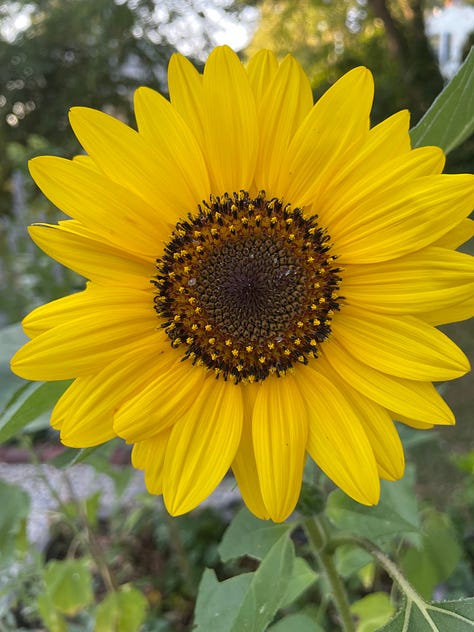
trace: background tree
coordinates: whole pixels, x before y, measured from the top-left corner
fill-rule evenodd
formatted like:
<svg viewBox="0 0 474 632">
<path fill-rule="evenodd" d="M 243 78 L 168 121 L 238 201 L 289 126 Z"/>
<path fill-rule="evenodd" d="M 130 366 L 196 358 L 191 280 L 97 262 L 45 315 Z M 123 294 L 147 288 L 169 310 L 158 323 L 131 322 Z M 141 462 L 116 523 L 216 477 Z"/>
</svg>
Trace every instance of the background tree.
<svg viewBox="0 0 474 632">
<path fill-rule="evenodd" d="M 10 191 L 12 170 L 25 167 L 26 159 L 31 155 L 47 152 L 69 156 L 80 150 L 69 128 L 67 117 L 71 105 L 82 105 L 106 110 L 128 121 L 132 120 L 132 101 L 134 88 L 145 84 L 166 92 L 166 71 L 169 58 L 179 45 L 187 45 L 184 52 L 199 61 L 204 59 L 214 44 L 214 35 L 222 24 L 234 21 L 237 25 L 246 9 L 245 5 L 233 6 L 232 1 L 194 0 L 23 0 L 0 2 L 0 22 L 13 14 L 28 14 L 31 22 L 27 28 L 7 38 L 0 27 L 0 145 L 5 149 L 0 174 L 0 213 L 6 213 L 11 207 Z"/>
</svg>

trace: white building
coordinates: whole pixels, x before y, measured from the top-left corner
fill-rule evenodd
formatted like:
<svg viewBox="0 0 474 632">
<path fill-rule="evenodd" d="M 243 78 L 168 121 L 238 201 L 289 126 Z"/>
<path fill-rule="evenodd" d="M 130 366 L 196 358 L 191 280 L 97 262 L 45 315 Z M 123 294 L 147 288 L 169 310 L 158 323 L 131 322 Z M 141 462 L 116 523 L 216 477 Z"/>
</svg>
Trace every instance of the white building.
<svg viewBox="0 0 474 632">
<path fill-rule="evenodd" d="M 462 50 L 470 35 L 474 30 L 474 7 L 453 0 L 445 2 L 444 8 L 435 8 L 426 17 L 426 33 L 437 54 L 441 73 L 446 79 L 450 79 L 456 72 L 462 61 Z"/>
</svg>

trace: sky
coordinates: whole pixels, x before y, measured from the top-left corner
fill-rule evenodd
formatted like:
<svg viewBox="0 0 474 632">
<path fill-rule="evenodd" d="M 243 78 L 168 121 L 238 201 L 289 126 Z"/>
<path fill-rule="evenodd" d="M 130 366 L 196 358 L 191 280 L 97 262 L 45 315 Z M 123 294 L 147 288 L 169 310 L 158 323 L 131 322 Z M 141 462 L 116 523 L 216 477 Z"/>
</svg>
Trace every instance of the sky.
<svg viewBox="0 0 474 632">
<path fill-rule="evenodd" d="M 243 48 L 248 44 L 257 25 L 259 12 L 255 7 L 244 7 L 241 12 L 239 20 L 224 9 L 232 4 L 232 0 L 169 0 L 165 2 L 156 0 L 156 8 L 153 16 L 156 27 L 156 36 L 158 40 L 164 37 L 182 53 L 203 60 L 207 57 L 208 50 L 205 29 L 213 45 L 227 44 L 237 51 Z M 29 26 L 32 7 L 22 6 L 13 0 L 0 3 L 7 14 L 0 23 L 0 36 L 8 41 L 12 41 L 17 34 Z M 166 23 L 170 5 L 179 17 L 174 18 L 172 24 Z M 128 1 L 129 5 L 133 8 L 134 0 L 114 0 L 119 4 Z M 141 33 L 135 33 L 136 37 L 140 37 Z"/>
</svg>

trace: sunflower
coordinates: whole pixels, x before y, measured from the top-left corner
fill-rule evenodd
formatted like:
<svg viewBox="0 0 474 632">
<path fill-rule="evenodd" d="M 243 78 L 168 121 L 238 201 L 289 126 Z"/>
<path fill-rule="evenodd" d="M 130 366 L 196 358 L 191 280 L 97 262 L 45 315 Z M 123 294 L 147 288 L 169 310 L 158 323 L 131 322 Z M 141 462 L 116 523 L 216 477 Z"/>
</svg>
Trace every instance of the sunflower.
<svg viewBox="0 0 474 632">
<path fill-rule="evenodd" d="M 211 494 L 231 467 L 248 508 L 260 518 L 282 521 L 292 512 L 299 497 L 306 454 L 349 496 L 369 506 L 379 500 L 380 479 L 397 480 L 403 475 L 405 456 L 393 419 L 418 428 L 454 423 L 453 414 L 431 383 L 460 377 L 470 369 L 465 355 L 435 325 L 468 318 L 473 312 L 474 269 L 470 257 L 455 250 L 474 233 L 468 215 L 474 199 L 473 181 L 470 175 L 441 175 L 445 158 L 439 147 L 410 148 L 409 115 L 405 110 L 370 128 L 369 116 L 373 97 L 373 79 L 363 66 L 346 73 L 314 105 L 309 81 L 295 59 L 288 55 L 280 65 L 270 51 L 260 51 L 245 67 L 228 47 L 219 47 L 210 54 L 202 75 L 181 55 L 172 56 L 169 68 L 169 101 L 151 89 L 139 88 L 134 96 L 138 132 L 105 113 L 82 107 L 71 109 L 70 122 L 87 155 L 71 160 L 42 156 L 31 161 L 31 174 L 45 195 L 71 218 L 54 225 L 32 225 L 30 236 L 48 255 L 89 279 L 85 290 L 35 309 L 22 322 L 30 340 L 12 359 L 13 372 L 29 380 L 74 380 L 54 408 L 51 422 L 66 446 L 91 447 L 118 436 L 133 445 L 132 464 L 143 471 L 149 492 L 162 495 L 168 511 L 175 516 L 191 510 Z"/>
</svg>

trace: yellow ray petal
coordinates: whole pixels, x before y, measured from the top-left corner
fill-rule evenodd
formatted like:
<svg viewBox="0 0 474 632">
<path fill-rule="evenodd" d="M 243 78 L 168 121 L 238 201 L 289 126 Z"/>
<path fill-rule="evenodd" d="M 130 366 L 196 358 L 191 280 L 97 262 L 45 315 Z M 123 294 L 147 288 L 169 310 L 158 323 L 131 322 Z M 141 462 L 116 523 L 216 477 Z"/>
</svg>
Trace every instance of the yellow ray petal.
<svg viewBox="0 0 474 632">
<path fill-rule="evenodd" d="M 79 442 L 76 437 L 70 442 L 64 439 L 61 432 L 61 440 L 63 444 L 70 447 L 83 448 L 99 445 L 108 441 L 116 436 L 112 428 L 111 417 L 103 417 L 98 420 L 94 419 L 90 425 L 87 419 L 81 419 L 80 423 L 85 432 L 80 434 Z M 52 412 L 50 423 L 52 427 L 61 431 L 69 412 L 73 410 L 72 406 L 81 401 L 83 397 L 89 394 L 88 388 L 89 382 L 89 378 L 77 378 L 63 394 L 57 402 Z"/>
<path fill-rule="evenodd" d="M 474 237 L 474 220 L 466 218 L 437 240 L 437 241 L 432 245 L 450 249 L 456 249 Z"/>
<path fill-rule="evenodd" d="M 398 413 L 391 413 L 392 418 L 397 422 L 400 422 L 416 429 L 423 430 L 428 430 L 434 428 L 433 424 L 427 424 L 423 422 L 415 420 L 410 419 Z"/>
<path fill-rule="evenodd" d="M 294 136 L 289 148 L 285 163 L 282 167 L 282 176 L 277 186 L 286 193 L 286 199 L 296 206 L 304 206 L 311 203 L 322 183 L 331 178 L 338 170 L 343 162 L 342 158 L 348 150 L 360 145 L 366 137 L 369 129 L 369 115 L 373 98 L 373 82 L 371 73 L 365 68 L 356 68 L 343 76 L 318 100 L 303 122 Z"/>
<path fill-rule="evenodd" d="M 410 119 L 410 114 L 408 110 L 402 110 L 389 117 L 370 129 L 365 142 L 361 148 L 359 153 L 355 159 L 358 164 L 364 161 L 369 169 L 378 167 L 380 160 L 389 161 L 397 156 L 407 154 L 411 148 L 409 133 Z M 350 172 L 352 169 L 350 164 L 343 168 L 343 175 Z"/>
<path fill-rule="evenodd" d="M 272 81 L 278 69 L 279 64 L 275 55 L 272 51 L 263 49 L 254 55 L 249 61 L 247 68 L 247 73 L 249 78 L 249 82 L 254 94 L 258 109 L 261 109 L 260 104 Z"/>
<path fill-rule="evenodd" d="M 181 179 L 175 164 L 162 154 L 157 147 L 153 147 L 142 135 L 118 120 L 102 112 L 88 108 L 77 107 L 70 110 L 70 121 L 77 138 L 88 153 L 110 179 L 120 184 L 126 184 L 135 194 L 147 201 L 152 200 L 154 207 L 158 209 L 166 220 L 174 224 L 183 214 L 183 209 L 188 212 L 194 211 L 197 201 L 192 192 Z"/>
<path fill-rule="evenodd" d="M 358 414 L 373 449 L 380 477 L 392 481 L 399 480 L 404 474 L 405 463 L 403 447 L 395 426 L 388 412 L 382 407 L 352 389 L 350 393 L 350 397 Z"/>
<path fill-rule="evenodd" d="M 243 417 L 243 406 L 241 392 L 233 383 L 215 379 L 210 375 L 197 395 L 194 403 L 177 423 L 173 427 L 165 457 L 164 472 L 163 494 L 166 507 L 172 515 L 179 515 L 191 510 L 211 494 L 227 472 L 234 458 L 240 441 Z"/>
<path fill-rule="evenodd" d="M 474 295 L 468 299 L 460 303 L 444 308 L 433 310 L 430 312 L 418 314 L 420 318 L 433 325 L 442 325 L 466 320 L 474 317 Z"/>
<path fill-rule="evenodd" d="M 433 243 L 468 215 L 474 202 L 473 176 L 456 174 L 427 176 L 406 183 L 401 187 L 396 186 L 390 189 L 379 191 L 348 211 L 343 222 L 337 222 L 331 228 L 331 237 L 336 244 L 341 265 L 357 263 L 372 263 L 386 261 L 413 252 Z"/>
<path fill-rule="evenodd" d="M 209 197 L 210 185 L 206 165 L 200 148 L 195 136 L 176 109 L 163 97 L 158 92 L 142 86 L 135 93 L 134 107 L 139 131 L 154 147 L 159 147 L 162 160 L 166 162 L 166 166 L 175 173 L 182 186 L 188 189 L 196 204 Z M 194 208 L 184 210 L 193 211 Z"/>
<path fill-rule="evenodd" d="M 404 458 L 403 447 L 390 413 L 384 408 L 361 394 L 340 378 L 325 358 L 318 358 L 317 370 L 322 373 L 342 392 L 353 409 L 365 432 L 373 451 L 380 477 L 389 480 L 398 480 L 403 476 L 405 463 Z"/>
<path fill-rule="evenodd" d="M 201 147 L 204 147 L 204 134 L 203 91 L 202 77 L 195 68 L 190 61 L 178 53 L 174 53 L 171 57 L 168 70 L 168 81 L 170 97 L 171 102 L 181 115 L 186 122 L 188 126 L 194 133 Z"/>
<path fill-rule="evenodd" d="M 340 376 L 351 386 L 362 394 L 378 403 L 383 407 L 413 419 L 418 419 L 428 424 L 443 425 L 451 425 L 455 423 L 453 414 L 431 383 L 419 382 L 387 375 L 378 371 L 359 361 L 338 344 L 333 338 L 322 345 L 322 353 Z"/>
<path fill-rule="evenodd" d="M 172 361 L 169 354 L 168 340 L 163 340 L 161 348 L 157 348 L 156 334 L 153 334 L 134 345 L 132 350 L 120 356 L 101 370 L 88 377 L 78 378 L 60 399 L 56 405 L 52 417 L 52 425 L 61 428 L 61 439 L 64 444 L 73 447 L 87 447 L 101 443 L 105 440 L 101 436 L 101 432 L 110 434 L 109 438 L 116 435 L 113 426 L 114 414 L 121 404 L 146 386 L 155 377 L 157 358 L 168 358 L 168 364 Z"/>
<path fill-rule="evenodd" d="M 229 47 L 218 47 L 210 54 L 205 66 L 203 78 L 204 131 L 207 163 L 211 174 L 212 192 L 217 195 L 221 195 L 225 192 L 232 193 L 242 189 L 248 190 L 253 182 L 258 148 L 258 133 L 255 100 L 249 83 L 247 74 L 235 53 Z"/>
<path fill-rule="evenodd" d="M 309 428 L 307 448 L 310 455 L 322 470 L 346 493 L 357 501 L 367 505 L 372 505 L 378 502 L 380 491 L 379 477 L 372 447 L 368 439 L 357 410 L 348 399 L 344 390 L 336 386 L 321 373 L 308 366 L 297 370 L 296 377 L 304 390 L 305 400 L 309 418 Z"/>
<path fill-rule="evenodd" d="M 27 315 L 22 322 L 22 326 L 25 333 L 28 337 L 32 338 L 77 316 L 77 309 L 85 309 L 84 297 L 87 291 L 83 291 L 72 295 L 60 298 L 44 305 L 39 306 Z"/>
<path fill-rule="evenodd" d="M 190 362 L 183 362 L 181 354 L 177 351 L 173 350 L 169 344 L 168 348 L 165 354 L 155 360 L 155 367 L 154 374 L 145 388 L 126 400 L 118 410 L 114 420 L 114 431 L 129 442 L 142 441 L 170 426 L 178 420 L 191 408 L 196 397 L 203 385 L 206 374 L 205 370 L 199 367 L 193 367 Z"/>
<path fill-rule="evenodd" d="M 357 150 L 350 153 L 346 158 L 336 173 L 321 186 L 315 198 L 319 214 L 323 223 L 330 225 L 331 214 L 325 210 L 331 207 L 334 194 L 340 195 L 339 191 L 344 191 L 346 179 L 351 179 L 353 172 L 370 173 L 373 169 L 377 169 L 399 156 L 406 156 L 410 150 L 409 125 L 409 113 L 405 110 L 395 114 L 369 130 L 365 140 Z"/>
<path fill-rule="evenodd" d="M 78 154 L 71 159 L 82 166 L 90 169 L 103 174 L 98 166 L 91 157 L 85 154 Z"/>
<path fill-rule="evenodd" d="M 244 415 L 241 439 L 239 446 L 232 465 L 232 469 L 240 490 L 241 494 L 246 505 L 252 513 L 262 520 L 267 520 L 270 516 L 266 508 L 261 494 L 255 457 L 253 446 L 252 427 L 252 419 L 254 403 L 259 387 L 257 384 L 245 384 L 242 390 L 242 394 L 244 407 Z"/>
<path fill-rule="evenodd" d="M 163 491 L 163 469 L 166 452 L 171 434 L 171 430 L 164 430 L 164 431 L 134 445 L 132 451 L 132 465 L 136 468 L 145 471 L 145 483 L 148 491 L 153 494 L 160 495 Z"/>
<path fill-rule="evenodd" d="M 122 354 L 132 349 L 141 340 L 156 332 L 156 348 L 158 353 L 165 334 L 157 330 L 157 325 L 152 306 L 147 304 L 127 304 L 120 300 L 94 312 L 81 315 L 36 337 L 20 349 L 11 360 L 12 370 L 19 376 L 32 380 L 60 380 L 91 375 Z"/>
<path fill-rule="evenodd" d="M 261 142 L 255 177 L 258 189 L 264 189 L 269 197 L 281 197 L 281 192 L 277 187 L 280 177 L 280 172 L 291 140 L 296 130 L 309 111 L 313 103 L 311 87 L 306 75 L 293 57 L 287 56 L 280 66 L 259 105 L 259 125 Z"/>
<path fill-rule="evenodd" d="M 424 176 L 441 173 L 444 163 L 444 155 L 441 149 L 437 147 L 421 147 L 406 154 L 398 155 L 390 161 L 380 159 L 380 164 L 368 170 L 366 164 L 362 163 L 353 168 L 338 188 L 332 188 L 330 195 L 326 194 L 326 201 L 318 200 L 318 211 L 321 216 L 321 221 L 330 220 L 329 231 L 339 236 L 346 234 L 348 218 L 352 216 L 352 209 L 372 205 L 371 197 L 386 189 L 390 189 L 395 181 L 398 187 L 403 187 L 405 182 Z"/>
<path fill-rule="evenodd" d="M 125 187 L 108 179 L 104 174 L 84 166 L 80 163 L 52 156 L 45 156 L 32 159 L 29 163 L 30 173 L 44 194 L 65 213 L 87 225 L 100 235 L 117 246 L 132 252 L 144 253 L 147 258 L 156 258 L 162 249 L 162 241 L 168 238 L 171 226 L 164 221 L 157 210 L 149 205 L 141 198 Z"/>
<path fill-rule="evenodd" d="M 58 226 L 45 224 L 34 225 L 29 228 L 30 236 L 39 247 L 50 256 L 69 268 L 100 285 L 130 286 L 145 290 L 150 288 L 150 281 L 156 274 L 156 265 L 151 259 L 147 261 L 133 254 L 103 241 L 99 238 L 86 237 L 78 232 L 72 220 Z"/>
<path fill-rule="evenodd" d="M 254 450 L 261 491 L 264 502 L 271 519 L 276 522 L 284 521 L 294 509 L 300 493 L 308 432 L 308 420 L 304 402 L 296 380 L 291 375 L 281 379 L 271 377 L 259 386 L 254 408 L 252 421 Z"/>
<path fill-rule="evenodd" d="M 380 371 L 403 378 L 425 381 L 443 381 L 459 377 L 469 371 L 469 363 L 464 353 L 446 336 L 440 331 L 420 320 L 410 316 L 400 316 L 395 317 L 374 313 L 347 305 L 336 316 L 332 324 L 332 334 L 353 356 L 360 357 L 363 362 Z"/>
<path fill-rule="evenodd" d="M 442 248 L 429 246 L 416 253 L 387 262 L 383 262 L 376 265 L 350 265 L 344 272 L 343 283 L 341 292 L 349 304 L 383 313 L 394 314 L 420 313 L 443 308 L 462 301 L 473 295 L 474 271 L 474 261 L 471 256 Z"/>
</svg>

